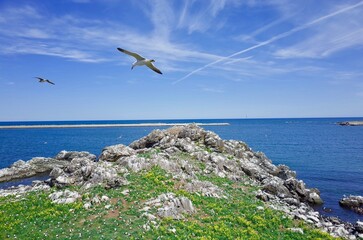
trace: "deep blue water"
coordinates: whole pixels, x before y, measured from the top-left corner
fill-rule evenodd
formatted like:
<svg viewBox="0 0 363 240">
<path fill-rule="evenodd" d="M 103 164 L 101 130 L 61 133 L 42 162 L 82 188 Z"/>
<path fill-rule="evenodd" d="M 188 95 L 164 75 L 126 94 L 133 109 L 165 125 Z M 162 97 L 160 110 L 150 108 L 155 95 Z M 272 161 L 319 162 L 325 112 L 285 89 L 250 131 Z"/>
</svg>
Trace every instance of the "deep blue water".
<svg viewBox="0 0 363 240">
<path fill-rule="evenodd" d="M 285 164 L 297 172 L 297 177 L 305 182 L 309 188 L 318 188 L 324 201 L 324 206 L 332 209 L 331 216 L 338 216 L 344 220 L 354 222 L 359 219 L 363 221 L 363 217 L 339 207 L 338 201 L 344 195 L 363 195 L 363 127 L 351 127 L 335 125 L 337 121 L 363 120 L 363 118 L 316 118 L 308 119 L 303 119 L 234 119 L 202 120 L 198 119 L 190 120 L 161 120 L 119 121 L 69 121 L 47 122 L 0 122 L 0 125 L 63 124 L 108 123 L 155 123 L 164 122 L 168 123 L 187 122 L 229 122 L 231 126 L 207 126 L 203 128 L 216 132 L 222 139 L 232 139 L 244 141 L 255 151 L 261 151 L 276 164 Z M 18 159 L 28 160 L 35 156 L 52 157 L 62 150 L 73 151 L 88 151 L 97 155 L 101 153 L 103 147 L 120 143 L 128 145 L 133 141 L 146 135 L 157 127 L 119 127 L 114 128 L 24 129 L 0 129 L 0 168 L 7 167 Z M 160 130 L 168 127 L 158 127 Z"/>
</svg>

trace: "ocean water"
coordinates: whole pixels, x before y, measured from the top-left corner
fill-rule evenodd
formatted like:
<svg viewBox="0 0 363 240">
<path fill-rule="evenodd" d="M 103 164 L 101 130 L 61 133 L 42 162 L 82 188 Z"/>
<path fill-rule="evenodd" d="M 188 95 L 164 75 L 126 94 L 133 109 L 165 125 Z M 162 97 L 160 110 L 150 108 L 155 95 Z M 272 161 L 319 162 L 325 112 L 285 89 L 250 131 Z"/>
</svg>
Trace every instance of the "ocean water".
<svg viewBox="0 0 363 240">
<path fill-rule="evenodd" d="M 340 121 L 363 120 L 363 118 L 304 118 L 302 119 L 204 119 L 182 120 L 122 121 L 69 121 L 47 122 L 0 122 L 0 125 L 77 124 L 92 124 L 97 123 L 101 124 L 122 123 L 174 123 L 197 122 L 207 123 L 216 122 L 228 122 L 231 126 L 205 126 L 204 128 L 215 132 L 223 139 L 231 139 L 244 141 L 255 151 L 262 151 L 275 164 L 285 164 L 298 173 L 297 177 L 305 182 L 309 188 L 318 188 L 325 203 L 322 207 L 331 208 L 332 212 L 328 213 L 322 212 L 326 216 L 337 216 L 344 220 L 354 222 L 358 220 L 363 220 L 363 216 L 354 213 L 339 206 L 338 201 L 345 195 L 363 195 L 363 127 L 354 127 L 340 126 L 335 123 Z M 50 129 L 0 129 L 0 168 L 7 167 L 19 159 L 26 160 L 39 156 L 44 157 L 52 157 L 62 150 L 73 151 L 88 151 L 98 156 L 104 147 L 121 143 L 126 145 L 146 135 L 156 128 L 163 129 L 168 127 L 119 127 L 115 128 L 72 128 Z"/>
</svg>

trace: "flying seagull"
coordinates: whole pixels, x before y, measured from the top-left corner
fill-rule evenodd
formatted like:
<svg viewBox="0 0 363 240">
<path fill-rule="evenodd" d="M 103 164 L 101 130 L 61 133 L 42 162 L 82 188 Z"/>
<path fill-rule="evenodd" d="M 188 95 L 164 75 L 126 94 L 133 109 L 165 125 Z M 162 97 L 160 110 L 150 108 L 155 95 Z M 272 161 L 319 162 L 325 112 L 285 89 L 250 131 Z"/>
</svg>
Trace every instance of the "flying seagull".
<svg viewBox="0 0 363 240">
<path fill-rule="evenodd" d="M 140 66 L 145 65 L 154 71 L 160 74 L 162 74 L 162 72 L 153 65 L 153 61 L 154 62 L 156 61 L 152 59 L 146 59 L 138 54 L 133 52 L 131 52 L 121 48 L 116 48 L 120 51 L 135 58 L 136 60 L 133 64 L 131 68 L 132 69 L 136 66 Z"/>
<path fill-rule="evenodd" d="M 50 84 L 55 85 L 54 83 L 47 79 L 39 77 L 34 77 L 40 80 L 38 81 L 41 83 L 45 83 L 46 82 Z"/>
</svg>

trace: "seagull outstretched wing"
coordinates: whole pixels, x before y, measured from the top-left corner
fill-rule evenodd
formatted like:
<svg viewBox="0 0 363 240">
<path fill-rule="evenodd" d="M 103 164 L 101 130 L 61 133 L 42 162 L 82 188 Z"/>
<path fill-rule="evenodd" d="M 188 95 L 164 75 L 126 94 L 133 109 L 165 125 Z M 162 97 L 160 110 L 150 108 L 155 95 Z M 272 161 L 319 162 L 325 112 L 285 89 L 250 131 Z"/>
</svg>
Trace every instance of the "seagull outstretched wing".
<svg viewBox="0 0 363 240">
<path fill-rule="evenodd" d="M 148 67 L 154 71 L 160 74 L 162 74 L 162 72 L 151 63 L 153 62 L 147 62 L 146 65 Z"/>
<path fill-rule="evenodd" d="M 137 59 L 135 60 L 141 61 L 139 60 L 144 60 L 145 58 L 136 53 L 132 52 L 126 50 L 121 48 L 117 48 L 119 51 L 131 56 L 133 56 L 133 57 Z"/>
</svg>

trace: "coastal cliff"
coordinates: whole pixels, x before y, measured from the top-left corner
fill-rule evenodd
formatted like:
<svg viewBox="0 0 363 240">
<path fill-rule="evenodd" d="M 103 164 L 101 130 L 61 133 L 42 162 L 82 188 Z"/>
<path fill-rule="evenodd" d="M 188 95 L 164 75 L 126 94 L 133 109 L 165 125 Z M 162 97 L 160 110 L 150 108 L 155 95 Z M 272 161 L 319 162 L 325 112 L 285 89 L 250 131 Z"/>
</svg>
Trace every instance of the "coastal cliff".
<svg viewBox="0 0 363 240">
<path fill-rule="evenodd" d="M 238 238 L 275 239 L 279 237 L 289 239 L 330 238 L 325 232 L 332 236 L 354 239 L 362 235 L 362 227 L 360 222 L 353 224 L 345 223 L 336 218 L 324 218 L 310 206 L 323 203 L 318 189 L 307 187 L 304 182 L 296 178 L 296 173 L 284 165 L 275 165 L 262 152 L 254 152 L 244 141 L 224 140 L 214 133 L 192 124 L 185 126 L 177 126 L 164 130 L 156 130 L 127 146 L 120 144 L 104 148 L 97 161 L 95 155 L 84 152 L 69 152 L 63 151 L 54 158 L 42 159 L 48 163 L 42 171 L 50 171 L 50 179 L 43 182 L 37 181 L 31 186 L 16 187 L 0 191 L 0 211 L 6 214 L 7 200 L 15 201 L 24 197 L 26 193 L 30 195 L 36 193 L 45 198 L 51 211 L 56 204 L 69 204 L 67 216 L 78 225 L 85 227 L 94 226 L 98 235 L 102 233 L 97 230 L 103 223 L 92 224 L 90 220 L 101 218 L 112 227 L 112 236 L 141 238 L 160 237 L 199 238 L 203 237 L 233 239 Z M 40 172 L 41 164 L 33 159 L 28 162 L 18 162 L 9 168 L 0 170 L 0 181 L 28 176 L 26 169 L 30 169 L 32 173 Z M 88 236 L 79 227 L 63 237 L 71 236 L 76 233 L 80 236 Z M 19 234 L 17 226 L 10 224 L 8 231 L 15 235 Z M 137 222 L 137 226 L 131 225 L 131 220 Z M 0 230 L 0 236 L 7 236 Z"/>
</svg>

